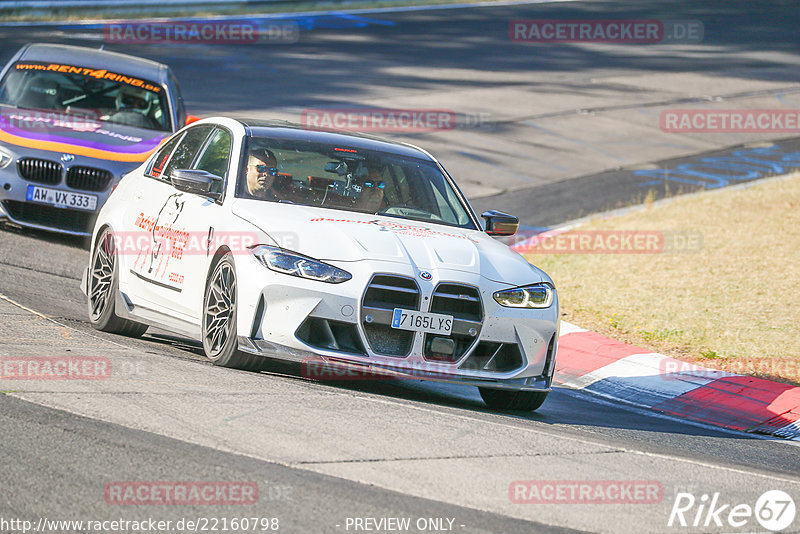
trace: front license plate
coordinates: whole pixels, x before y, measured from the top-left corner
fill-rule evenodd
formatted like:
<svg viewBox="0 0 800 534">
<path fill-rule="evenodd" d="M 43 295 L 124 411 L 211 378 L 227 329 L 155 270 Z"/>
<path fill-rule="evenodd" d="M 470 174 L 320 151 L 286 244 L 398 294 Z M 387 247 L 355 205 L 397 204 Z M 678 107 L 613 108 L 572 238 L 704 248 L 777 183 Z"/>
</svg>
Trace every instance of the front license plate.
<svg viewBox="0 0 800 534">
<path fill-rule="evenodd" d="M 33 202 L 52 205 L 58 207 L 94 211 L 97 206 L 97 196 L 71 192 L 55 189 L 29 185 L 27 189 L 26 197 L 28 201 Z"/>
<path fill-rule="evenodd" d="M 453 324 L 453 316 L 395 308 L 393 313 L 392 328 L 404 330 L 425 332 L 449 335 L 451 332 Z"/>
</svg>

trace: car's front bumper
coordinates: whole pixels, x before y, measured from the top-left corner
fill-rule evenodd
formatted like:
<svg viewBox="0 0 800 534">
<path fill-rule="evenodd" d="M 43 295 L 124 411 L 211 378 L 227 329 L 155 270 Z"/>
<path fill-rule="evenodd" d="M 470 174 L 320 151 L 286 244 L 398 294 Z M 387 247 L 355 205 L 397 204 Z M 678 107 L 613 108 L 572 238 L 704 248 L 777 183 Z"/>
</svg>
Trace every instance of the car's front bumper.
<svg viewBox="0 0 800 534">
<path fill-rule="evenodd" d="M 239 350 L 260 356 L 293 361 L 301 364 L 301 374 L 306 378 L 325 381 L 351 381 L 408 379 L 433 381 L 496 389 L 550 392 L 552 381 L 552 373 L 524 378 L 509 379 L 491 378 L 478 378 L 456 373 L 447 366 L 431 364 L 415 365 L 404 362 L 370 361 L 359 361 L 340 356 L 323 356 L 317 352 L 295 348 L 241 336 L 238 341 Z"/>
<path fill-rule="evenodd" d="M 14 159 L 10 164 L 0 170 L 0 217 L 23 227 L 76 236 L 87 236 L 91 235 L 94 222 L 101 207 L 105 203 L 122 174 L 134 168 L 139 163 L 115 162 L 80 156 L 73 156 L 73 160 L 66 164 L 60 163 L 61 153 L 4 145 L 5 151 L 13 153 Z M 96 208 L 92 211 L 58 207 L 48 204 L 28 201 L 27 194 L 28 186 L 36 186 L 71 193 L 94 196 L 97 200 Z M 76 166 L 106 171 L 112 174 L 111 182 L 100 191 L 74 188 L 67 185 L 66 170 L 72 166 Z M 23 179 L 17 167 L 18 161 L 25 158 L 49 161 L 62 166 L 62 174 L 60 180 L 45 183 Z"/>
<path fill-rule="evenodd" d="M 248 285 L 258 280 L 268 280 L 260 289 L 239 292 L 239 347 L 243 352 L 301 362 L 308 378 L 358 380 L 378 379 L 387 377 L 432 380 L 499 389 L 546 391 L 550 389 L 558 343 L 558 295 L 548 309 L 519 309 L 502 307 L 492 299 L 493 292 L 508 288 L 507 284 L 493 282 L 473 273 L 445 270 L 433 271 L 433 280 L 421 281 L 412 267 L 397 263 L 367 261 L 336 265 L 351 271 L 353 280 L 336 285 L 301 279 L 281 274 L 264 273 L 265 267 L 249 259 L 237 265 L 239 280 L 247 280 Z M 420 291 L 421 311 L 430 311 L 437 289 L 443 284 L 457 283 L 476 288 L 480 293 L 483 316 L 478 322 L 459 321 L 462 333 L 474 324 L 476 332 L 470 337 L 466 334 L 448 336 L 461 348 L 447 361 L 430 354 L 430 335 L 415 333 L 407 352 L 392 354 L 376 350 L 374 333 L 367 332 L 370 326 L 368 315 L 381 315 L 365 304 L 366 292 L 376 273 L 388 273 L 416 281 Z M 511 355 L 503 366 L 491 366 L 492 352 Z M 337 369 L 347 369 L 348 373 L 338 376 Z M 394 333 L 388 327 L 383 330 L 389 335 Z"/>
</svg>

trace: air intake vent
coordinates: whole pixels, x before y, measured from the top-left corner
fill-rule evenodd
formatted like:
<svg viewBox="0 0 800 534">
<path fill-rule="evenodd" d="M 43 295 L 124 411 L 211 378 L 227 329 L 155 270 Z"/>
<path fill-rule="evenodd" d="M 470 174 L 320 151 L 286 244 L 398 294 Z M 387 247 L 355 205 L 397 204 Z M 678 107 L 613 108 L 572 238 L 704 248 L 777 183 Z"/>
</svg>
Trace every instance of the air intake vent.
<svg viewBox="0 0 800 534">
<path fill-rule="evenodd" d="M 61 164 L 53 161 L 35 158 L 22 158 L 17 162 L 18 172 L 21 177 L 26 180 L 40 183 L 53 185 L 61 182 L 63 172 L 63 168 Z"/>
<path fill-rule="evenodd" d="M 395 308 L 400 308 L 418 310 L 420 292 L 416 284 L 413 280 L 401 277 L 385 275 L 376 275 L 371 281 L 364 298 L 364 306 L 393 310 Z"/>
<path fill-rule="evenodd" d="M 481 300 L 479 291 L 474 287 L 442 282 L 434 291 L 431 302 L 430 311 L 434 313 L 452 315 L 455 319 L 453 331 L 449 337 L 454 343 L 454 350 L 452 354 L 439 354 L 432 349 L 434 337 L 443 337 L 431 334 L 425 334 L 424 359 L 442 362 L 456 362 L 463 357 L 476 340 L 480 331 L 483 314 Z M 470 329 L 474 330 L 474 335 L 469 334 Z"/>
<path fill-rule="evenodd" d="M 482 308 L 480 295 L 477 289 L 473 287 L 454 284 L 447 284 L 443 283 L 438 286 L 433 294 L 430 312 L 452 315 L 456 318 L 472 321 L 482 321 Z"/>
<path fill-rule="evenodd" d="M 312 317 L 308 317 L 299 328 L 296 335 L 300 340 L 316 348 L 332 351 L 363 355 L 367 355 L 358 334 L 356 324 L 347 323 Z"/>
<path fill-rule="evenodd" d="M 112 173 L 106 170 L 79 166 L 75 166 L 68 169 L 66 182 L 69 187 L 76 189 L 88 191 L 103 191 L 108 188 L 113 178 Z"/>
<path fill-rule="evenodd" d="M 11 219 L 21 223 L 33 224 L 52 228 L 87 234 L 91 233 L 96 215 L 96 213 L 61 208 L 31 203 L 15 201 L 3 201 L 3 207 Z"/>
<path fill-rule="evenodd" d="M 516 344 L 510 343 L 480 342 L 473 352 L 459 368 L 463 370 L 476 371 L 505 372 L 515 370 L 523 365 L 522 355 L 519 348 Z"/>
<path fill-rule="evenodd" d="M 363 327 L 370 347 L 374 352 L 382 355 L 404 357 L 410 353 L 414 338 L 414 332 L 395 329 L 391 328 L 392 312 L 395 308 L 419 310 L 420 300 L 420 291 L 414 279 L 389 275 L 375 275 L 371 281 L 365 293 L 362 309 Z"/>
</svg>

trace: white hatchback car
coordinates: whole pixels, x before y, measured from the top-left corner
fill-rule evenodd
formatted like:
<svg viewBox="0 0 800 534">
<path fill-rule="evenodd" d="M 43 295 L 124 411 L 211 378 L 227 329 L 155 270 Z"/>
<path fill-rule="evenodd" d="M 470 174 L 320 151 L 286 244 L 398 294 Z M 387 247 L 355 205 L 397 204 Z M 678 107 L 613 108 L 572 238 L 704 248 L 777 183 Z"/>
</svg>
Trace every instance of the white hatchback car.
<svg viewBox="0 0 800 534">
<path fill-rule="evenodd" d="M 305 369 L 318 369 L 319 361 L 367 376 L 430 379 L 476 386 L 490 408 L 533 411 L 543 403 L 550 389 L 558 343 L 559 308 L 555 287 L 549 276 L 492 236 L 512 235 L 517 229 L 518 219 L 492 210 L 483 214 L 485 230 L 451 177 L 432 156 L 420 148 L 369 136 L 312 130 L 284 122 L 209 118 L 180 130 L 139 168 L 124 178 L 101 210 L 94 229 L 90 263 L 83 281 L 91 323 L 100 330 L 139 336 L 151 325 L 202 341 L 205 354 L 217 365 L 256 370 L 267 356 L 305 362 Z"/>
</svg>

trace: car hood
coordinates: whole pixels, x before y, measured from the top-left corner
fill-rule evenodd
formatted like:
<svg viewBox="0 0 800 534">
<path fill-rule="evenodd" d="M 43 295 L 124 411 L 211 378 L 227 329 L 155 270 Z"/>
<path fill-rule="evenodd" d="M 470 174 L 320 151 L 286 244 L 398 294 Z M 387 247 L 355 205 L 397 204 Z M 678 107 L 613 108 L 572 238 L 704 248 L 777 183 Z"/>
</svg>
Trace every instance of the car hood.
<svg viewBox="0 0 800 534">
<path fill-rule="evenodd" d="M 115 161 L 139 162 L 144 161 L 169 133 L 106 122 L 84 116 L 59 112 L 23 109 L 4 106 L 0 108 L 0 141 L 13 145 L 29 148 L 66 153 Z"/>
<path fill-rule="evenodd" d="M 241 199 L 236 199 L 232 208 L 234 214 L 254 224 L 273 238 L 280 246 L 320 260 L 339 263 L 369 260 L 409 264 L 420 270 L 434 271 L 444 269 L 480 274 L 487 279 L 512 286 L 551 280 L 542 271 L 528 263 L 522 256 L 483 232 L 389 217 L 288 204 Z"/>
</svg>

